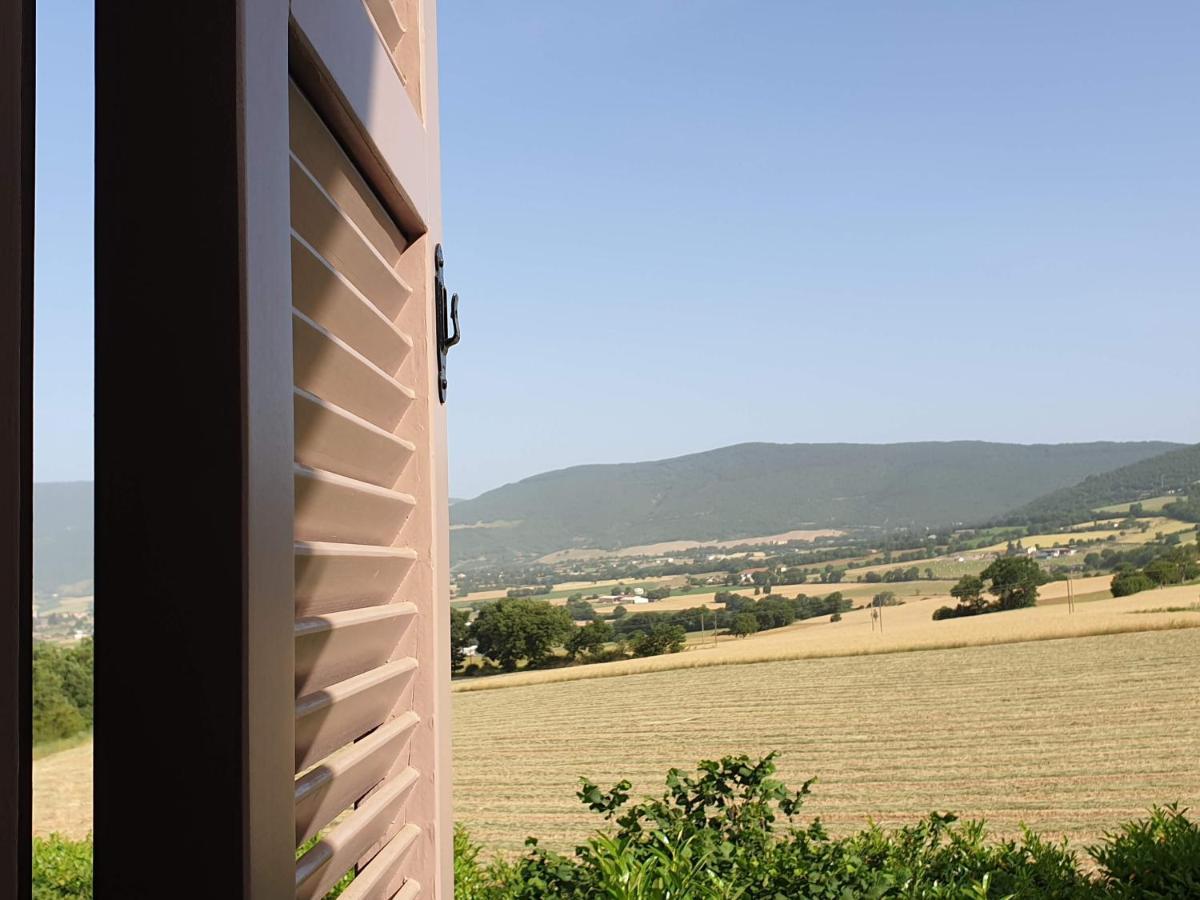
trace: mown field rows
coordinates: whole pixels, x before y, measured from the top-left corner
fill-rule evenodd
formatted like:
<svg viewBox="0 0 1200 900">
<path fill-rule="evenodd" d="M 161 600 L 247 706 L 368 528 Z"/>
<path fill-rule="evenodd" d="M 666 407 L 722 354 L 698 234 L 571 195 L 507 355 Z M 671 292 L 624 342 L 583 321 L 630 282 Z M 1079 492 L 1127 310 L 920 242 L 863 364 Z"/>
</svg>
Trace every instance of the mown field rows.
<svg viewBox="0 0 1200 900">
<path fill-rule="evenodd" d="M 988 818 L 1001 833 L 1014 833 L 1021 822 L 1083 842 L 1156 802 L 1200 803 L 1200 715 L 1194 687 L 1200 677 L 1200 630 L 1193 628 L 958 649 L 711 667 L 455 694 L 455 816 L 492 850 L 515 851 L 530 833 L 557 848 L 568 849 L 597 822 L 573 797 L 579 775 L 607 784 L 629 776 L 638 792 L 656 791 L 667 768 L 729 753 L 780 750 L 782 774 L 796 784 L 813 775 L 820 777 L 808 808 L 837 832 L 859 828 L 871 817 L 887 825 L 907 822 L 935 808 Z"/>
</svg>

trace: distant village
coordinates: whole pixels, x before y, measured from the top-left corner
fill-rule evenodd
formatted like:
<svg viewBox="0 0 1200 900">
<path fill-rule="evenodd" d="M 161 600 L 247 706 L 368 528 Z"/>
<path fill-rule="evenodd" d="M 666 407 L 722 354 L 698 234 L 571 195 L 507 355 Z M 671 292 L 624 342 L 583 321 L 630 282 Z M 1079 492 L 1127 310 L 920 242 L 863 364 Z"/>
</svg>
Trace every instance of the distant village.
<svg viewBox="0 0 1200 900">
<path fill-rule="evenodd" d="M 33 640 L 55 643 L 72 643 L 94 636 L 94 601 L 93 597 L 73 598 L 61 598 L 56 594 L 36 599 L 33 606 Z"/>
</svg>

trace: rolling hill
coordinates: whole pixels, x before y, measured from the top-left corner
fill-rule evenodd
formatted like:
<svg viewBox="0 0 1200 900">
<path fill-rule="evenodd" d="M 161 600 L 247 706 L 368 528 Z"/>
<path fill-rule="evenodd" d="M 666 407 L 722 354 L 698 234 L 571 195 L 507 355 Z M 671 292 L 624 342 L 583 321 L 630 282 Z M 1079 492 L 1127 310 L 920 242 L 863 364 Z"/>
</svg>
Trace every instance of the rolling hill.
<svg viewBox="0 0 1200 900">
<path fill-rule="evenodd" d="M 655 462 L 580 466 L 537 475 L 452 505 L 452 559 L 519 559 L 574 547 L 611 548 L 680 539 L 715 540 L 771 534 L 802 527 L 899 527 L 985 521 L 1090 476 L 1117 469 L 1181 447 L 1162 442 L 1025 445 L 963 441 L 876 445 L 747 443 Z"/>
<path fill-rule="evenodd" d="M 1200 480 L 1200 444 L 1175 449 L 1107 472 L 1088 476 L 1078 484 L 1056 490 L 1002 516 L 996 521 L 1000 524 L 1029 525 L 1038 529 L 1053 530 L 1057 527 L 1091 519 L 1093 510 L 1103 506 L 1134 501 L 1169 492 L 1187 491 Z"/>
</svg>

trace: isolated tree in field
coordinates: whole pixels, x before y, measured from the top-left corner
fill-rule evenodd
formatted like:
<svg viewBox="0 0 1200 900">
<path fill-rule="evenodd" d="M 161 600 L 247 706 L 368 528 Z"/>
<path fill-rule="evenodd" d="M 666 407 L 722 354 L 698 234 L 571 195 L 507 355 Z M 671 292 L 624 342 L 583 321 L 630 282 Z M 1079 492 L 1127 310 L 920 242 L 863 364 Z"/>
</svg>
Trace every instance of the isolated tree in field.
<svg viewBox="0 0 1200 900">
<path fill-rule="evenodd" d="M 983 596 L 985 588 L 984 580 L 976 575 L 967 574 L 961 577 L 959 581 L 951 588 L 950 595 L 956 599 L 960 607 L 976 612 L 980 612 L 986 607 L 987 603 Z"/>
<path fill-rule="evenodd" d="M 1044 580 L 1043 572 L 1036 562 L 1026 557 L 1006 557 L 995 560 L 979 575 L 983 580 L 991 582 L 987 590 L 996 598 L 996 608 L 1000 610 L 1009 610 L 1035 606 L 1038 598 L 1038 587 Z"/>
<path fill-rule="evenodd" d="M 896 598 L 896 594 L 892 591 L 884 591 L 874 595 L 872 602 L 872 606 L 877 608 L 880 607 L 897 605 Z"/>
<path fill-rule="evenodd" d="M 744 637 L 758 632 L 758 622 L 755 616 L 751 613 L 739 613 L 732 618 L 728 629 L 730 634 L 736 637 Z"/>
<path fill-rule="evenodd" d="M 612 627 L 608 622 L 601 620 L 596 620 L 576 629 L 568 639 L 565 646 L 568 652 L 576 657 L 594 653 L 601 649 L 615 637 Z"/>
<path fill-rule="evenodd" d="M 629 610 L 623 605 L 619 604 L 615 606 L 610 615 L 613 620 L 619 619 L 625 616 Z"/>
<path fill-rule="evenodd" d="M 452 608 L 450 622 L 450 664 L 452 673 L 457 669 L 461 661 L 461 651 L 471 643 L 469 625 L 470 613 L 469 609 Z"/>
<path fill-rule="evenodd" d="M 480 653 L 497 662 L 507 670 L 512 671 L 523 658 L 529 666 L 535 667 L 545 662 L 555 647 L 564 643 L 571 635 L 575 626 L 564 608 L 551 606 L 548 602 L 525 599 L 504 599 L 484 608 L 471 626 L 470 633 L 477 643 Z"/>
</svg>

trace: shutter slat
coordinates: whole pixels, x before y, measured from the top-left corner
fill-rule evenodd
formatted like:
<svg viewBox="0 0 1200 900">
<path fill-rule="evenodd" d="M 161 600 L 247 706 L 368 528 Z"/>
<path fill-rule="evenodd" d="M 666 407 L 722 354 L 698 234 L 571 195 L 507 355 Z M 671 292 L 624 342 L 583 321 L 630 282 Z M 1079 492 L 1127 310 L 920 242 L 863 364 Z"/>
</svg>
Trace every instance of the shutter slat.
<svg viewBox="0 0 1200 900">
<path fill-rule="evenodd" d="M 294 416 L 296 461 L 307 467 L 328 471 L 386 488 L 393 487 L 415 451 L 414 445 L 357 416 L 300 389 L 296 389 L 294 396 Z"/>
<path fill-rule="evenodd" d="M 394 53 L 397 47 L 405 35 L 405 29 L 400 20 L 391 0 L 365 0 L 366 5 L 374 20 L 385 45 L 390 53 Z"/>
<path fill-rule="evenodd" d="M 406 880 L 399 892 L 391 893 L 391 887 L 400 871 L 404 858 L 420 835 L 420 830 L 417 826 L 410 824 L 403 827 L 373 859 L 361 870 L 348 888 L 340 895 L 343 900 L 393 900 L 397 898 L 416 898 L 420 892 L 420 884 L 411 879 Z"/>
<path fill-rule="evenodd" d="M 416 552 L 409 548 L 338 543 L 301 541 L 295 544 L 295 589 L 296 613 L 298 617 L 324 615 L 349 609 L 384 604 L 392 600 L 416 558 Z"/>
<path fill-rule="evenodd" d="M 356 123 L 314 82 L 320 96 L 314 107 L 293 82 L 289 97 L 294 446 L 295 672 L 295 836 L 298 845 L 318 834 L 322 837 L 297 863 L 296 897 L 319 898 L 354 865 L 361 869 L 351 897 L 412 900 L 426 883 L 437 882 L 423 842 L 420 854 L 408 851 L 423 833 L 432 845 L 444 839 L 436 827 L 443 801 L 437 756 L 438 685 L 445 681 L 444 666 L 425 665 L 426 657 L 440 661 L 436 600 L 444 596 L 435 510 L 428 501 L 444 502 L 438 465 L 432 454 L 443 425 L 430 390 L 436 353 L 431 301 L 434 222 L 423 218 L 388 165 L 378 171 L 377 145 L 358 145 Z M 405 26 L 421 27 L 418 2 L 367 0 L 394 63 L 402 55 L 414 64 L 408 94 L 419 107 L 421 33 L 404 34 Z M 366 49 L 378 59 L 382 52 L 373 35 Z M 392 216 L 407 209 L 406 233 Z M 359 23 L 366 28 L 368 11 L 358 6 Z"/>
<path fill-rule="evenodd" d="M 302 237 L 292 232 L 292 251 L 293 305 L 311 319 L 354 348 L 386 373 L 394 375 L 412 349 L 412 338 L 401 331 L 310 245 Z"/>
<path fill-rule="evenodd" d="M 386 431 L 394 431 L 415 398 L 412 390 L 401 384 L 347 344 L 336 337 L 299 311 L 293 310 L 292 320 L 295 385 L 369 421 Z"/>
<path fill-rule="evenodd" d="M 295 689 L 298 696 L 313 692 L 360 674 L 387 661 L 399 641 L 401 633 L 418 609 L 413 603 L 403 602 L 321 616 L 297 619 L 295 626 Z"/>
<path fill-rule="evenodd" d="M 392 220 L 310 104 L 292 83 L 289 90 L 289 104 L 292 151 L 325 191 L 387 262 L 393 266 L 408 244 Z"/>
<path fill-rule="evenodd" d="M 366 737 L 333 755 L 296 781 L 296 844 L 301 844 L 318 832 L 385 778 L 420 720 L 415 713 L 409 711 L 394 720 L 386 723 Z"/>
<path fill-rule="evenodd" d="M 414 900 L 421 895 L 421 886 L 419 882 L 414 879 L 407 879 L 400 889 L 389 900 Z M 353 898 L 348 899 L 353 900 Z"/>
<path fill-rule="evenodd" d="M 291 162 L 292 228 L 385 315 L 394 320 L 403 309 L 412 289 L 380 254 L 353 222 L 340 210 L 332 199 L 293 155 Z"/>
<path fill-rule="evenodd" d="M 405 795 L 413 788 L 419 777 L 415 769 L 407 768 L 384 784 L 343 821 L 299 859 L 296 869 L 296 900 L 309 900 L 321 897 L 374 845 L 384 840 L 395 818 L 402 808 Z"/>
<path fill-rule="evenodd" d="M 417 669 L 417 661 L 411 658 L 404 658 L 384 665 L 363 674 L 302 697 L 296 703 L 296 770 L 300 771 L 321 760 L 340 747 L 359 738 L 382 723 L 411 680 Z"/>
<path fill-rule="evenodd" d="M 297 465 L 295 469 L 295 535 L 298 540 L 386 545 L 390 545 L 415 506 L 415 500 L 411 495 L 386 489 L 343 476 Z"/>
</svg>

